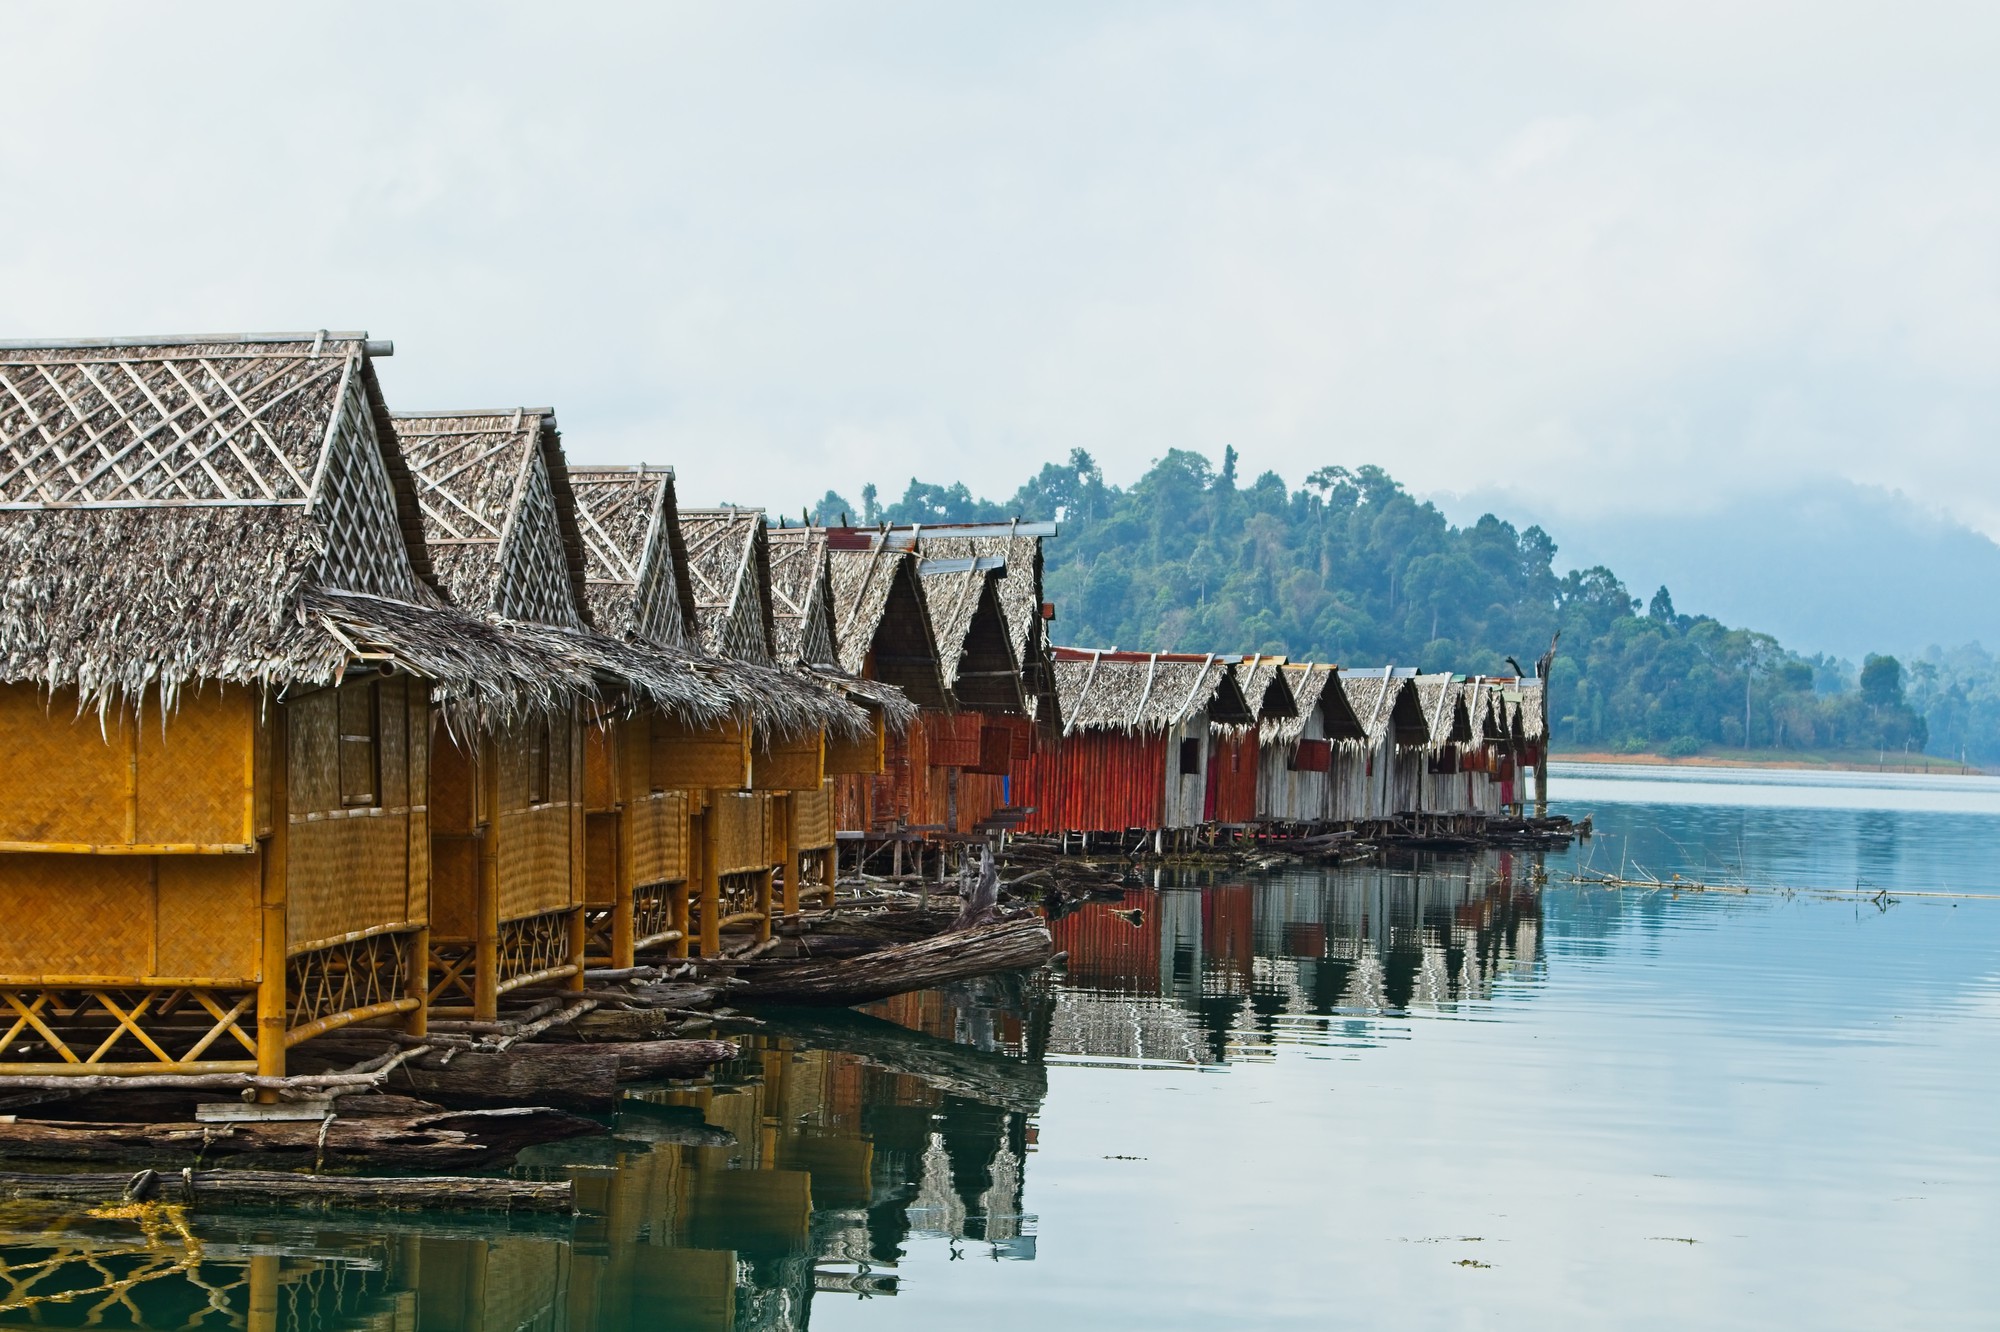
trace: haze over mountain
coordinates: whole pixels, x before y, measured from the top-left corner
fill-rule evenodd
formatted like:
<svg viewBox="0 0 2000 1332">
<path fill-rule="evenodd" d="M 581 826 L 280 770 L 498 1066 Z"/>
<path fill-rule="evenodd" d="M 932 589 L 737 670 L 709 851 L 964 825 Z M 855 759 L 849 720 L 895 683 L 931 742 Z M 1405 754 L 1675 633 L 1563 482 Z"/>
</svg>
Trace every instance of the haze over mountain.
<svg viewBox="0 0 2000 1332">
<path fill-rule="evenodd" d="M 1826 478 L 1669 517 L 1608 507 L 1592 513 L 1549 504 L 1510 490 L 1432 496 L 1440 509 L 1461 526 L 1490 511 L 1520 527 L 1539 523 L 1556 542 L 1558 571 L 1607 565 L 1641 597 L 1665 584 L 1679 608 L 1769 632 L 1796 651 L 1829 653 L 1858 663 L 1867 652 L 1893 651 L 1914 655 L 1933 645 L 1950 648 L 1973 642 L 2000 648 L 2000 544 L 1897 491 Z"/>
</svg>

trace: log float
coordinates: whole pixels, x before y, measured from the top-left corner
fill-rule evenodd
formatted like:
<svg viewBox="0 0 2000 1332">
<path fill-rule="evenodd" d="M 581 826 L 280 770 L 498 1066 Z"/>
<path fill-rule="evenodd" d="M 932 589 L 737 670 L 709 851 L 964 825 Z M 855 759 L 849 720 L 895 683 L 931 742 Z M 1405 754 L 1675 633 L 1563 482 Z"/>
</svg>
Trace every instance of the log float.
<svg viewBox="0 0 2000 1332">
<path fill-rule="evenodd" d="M 343 1177 L 246 1170 L 183 1170 L 166 1176 L 149 1169 L 137 1174 L 70 1174 L 0 1173 L 0 1199 L 72 1202 L 156 1202 L 237 1207 L 327 1207 L 408 1208 L 575 1214 L 574 1186 L 570 1181 L 533 1181 L 445 1176 Z"/>
<path fill-rule="evenodd" d="M 37 1120 L 0 1121 L 0 1159 L 75 1162 L 105 1162 L 177 1169 L 241 1163 L 311 1169 L 466 1170 L 505 1164 L 526 1146 L 601 1132 L 601 1124 L 548 1107 L 454 1111 L 428 1105 L 421 1113 L 380 1115 L 339 1110 L 324 1119 L 265 1122 L 180 1122 L 150 1123 Z"/>
<path fill-rule="evenodd" d="M 1054 944 L 1044 919 L 1037 914 L 992 924 L 950 931 L 911 943 L 886 945 L 857 955 L 840 958 L 755 959 L 722 966 L 733 972 L 732 1003 L 753 1006 L 847 1006 L 873 1002 L 899 994 L 993 973 L 1034 968 L 1050 962 Z"/>
</svg>

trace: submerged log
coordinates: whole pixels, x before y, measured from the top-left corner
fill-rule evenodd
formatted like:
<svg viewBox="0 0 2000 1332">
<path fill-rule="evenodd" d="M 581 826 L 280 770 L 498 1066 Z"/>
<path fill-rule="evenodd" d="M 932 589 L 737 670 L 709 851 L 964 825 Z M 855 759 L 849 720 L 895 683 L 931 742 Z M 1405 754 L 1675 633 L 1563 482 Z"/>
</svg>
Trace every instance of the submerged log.
<svg viewBox="0 0 2000 1332">
<path fill-rule="evenodd" d="M 604 1111 L 615 1107 L 621 1084 L 667 1078 L 697 1077 L 714 1065 L 735 1057 L 739 1051 L 732 1042 L 712 1040 L 660 1040 L 617 1043 L 538 1043 L 517 1045 L 501 1053 L 458 1051 L 428 1055 L 401 1065 L 391 1077 L 390 1088 L 452 1105 L 503 1106 L 538 1103 L 571 1110 Z"/>
<path fill-rule="evenodd" d="M 887 1072 L 913 1077 L 940 1091 L 1025 1115 L 1039 1114 L 1047 1092 L 1047 1072 L 1043 1065 L 976 1048 L 900 1026 L 865 1013 L 838 1011 L 792 1012 L 772 1018 L 770 1029 L 773 1035 L 797 1038 L 805 1045 L 850 1053 Z"/>
<path fill-rule="evenodd" d="M 0 1174 L 0 1198 L 86 1202 L 155 1201 L 245 1207 L 352 1207 L 406 1209 L 418 1208 L 574 1214 L 574 1187 L 569 1181 L 547 1182 L 484 1178 L 434 1177 L 334 1177 L 267 1171 L 234 1170 L 184 1171 L 162 1175 L 146 1169 L 138 1174 Z"/>
<path fill-rule="evenodd" d="M 1052 939 L 1042 917 L 1036 915 L 960 932 L 942 934 L 912 943 L 886 946 L 869 953 L 837 960 L 761 960 L 737 965 L 734 976 L 744 984 L 730 993 L 731 1002 L 748 1005 L 849 1006 L 991 973 L 1031 968 L 1046 964 L 1053 952 Z"/>
<path fill-rule="evenodd" d="M 434 1106 L 419 1114 L 348 1116 L 341 1112 L 326 1120 L 213 1123 L 132 1123 L 32 1120 L 0 1123 L 0 1159 L 85 1162 L 107 1161 L 178 1169 L 240 1163 L 285 1167 L 433 1170 L 474 1169 L 505 1163 L 525 1147 L 602 1131 L 596 1122 L 544 1107 L 445 1112 Z"/>
</svg>

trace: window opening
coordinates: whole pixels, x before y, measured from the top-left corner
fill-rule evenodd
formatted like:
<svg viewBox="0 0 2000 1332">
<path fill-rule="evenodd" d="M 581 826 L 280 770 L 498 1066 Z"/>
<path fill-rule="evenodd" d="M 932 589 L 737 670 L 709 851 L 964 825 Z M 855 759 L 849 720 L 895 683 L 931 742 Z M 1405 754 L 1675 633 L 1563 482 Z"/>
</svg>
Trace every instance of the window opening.
<svg viewBox="0 0 2000 1332">
<path fill-rule="evenodd" d="M 527 739 L 528 791 L 528 804 L 542 805 L 550 802 L 552 750 L 550 725 L 546 719 L 531 725 Z"/>
</svg>

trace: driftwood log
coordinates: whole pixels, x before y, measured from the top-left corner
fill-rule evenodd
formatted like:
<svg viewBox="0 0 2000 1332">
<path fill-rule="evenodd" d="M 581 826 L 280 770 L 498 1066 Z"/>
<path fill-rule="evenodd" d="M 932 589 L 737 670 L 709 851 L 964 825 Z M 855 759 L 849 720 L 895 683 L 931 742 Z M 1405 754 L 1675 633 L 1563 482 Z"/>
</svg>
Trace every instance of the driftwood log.
<svg viewBox="0 0 2000 1332">
<path fill-rule="evenodd" d="M 616 1106 L 621 1084 L 667 1078 L 692 1078 L 737 1055 L 738 1049 L 732 1042 L 712 1040 L 662 1040 L 609 1043 L 538 1043 L 517 1045 L 499 1054 L 468 1050 L 429 1054 L 401 1065 L 391 1076 L 388 1088 L 454 1106 L 513 1106 L 539 1103 L 569 1110 L 604 1111 Z"/>
<path fill-rule="evenodd" d="M 730 991 L 730 1002 L 747 1005 L 850 1006 L 985 974 L 1036 967 L 1045 964 L 1053 953 L 1052 939 L 1041 916 L 1036 915 L 960 932 L 941 934 L 912 943 L 886 946 L 869 953 L 840 959 L 756 960 L 735 967 L 735 978 L 745 984 Z"/>
<path fill-rule="evenodd" d="M 443 1176 L 378 1177 L 339 1177 L 245 1170 L 178 1171 L 166 1175 L 147 1170 L 137 1174 L 0 1174 L 0 1198 L 83 1202 L 154 1201 L 241 1207 L 335 1207 L 447 1209 L 574 1214 L 574 1186 L 568 1181 L 549 1182 Z"/>
<path fill-rule="evenodd" d="M 97 1161 L 178 1169 L 253 1163 L 260 1166 L 353 1169 L 447 1170 L 480 1168 L 506 1162 L 524 1147 L 602 1131 L 597 1122 L 543 1107 L 443 1112 L 432 1107 L 428 1114 L 336 1116 L 324 1121 L 201 1123 L 122 1123 L 28 1120 L 0 1124 L 0 1159 L 82 1162 Z"/>
</svg>

